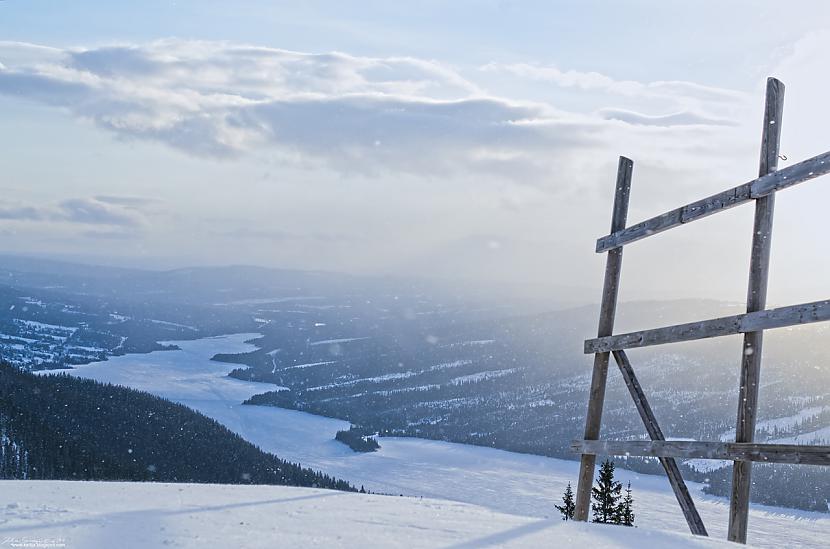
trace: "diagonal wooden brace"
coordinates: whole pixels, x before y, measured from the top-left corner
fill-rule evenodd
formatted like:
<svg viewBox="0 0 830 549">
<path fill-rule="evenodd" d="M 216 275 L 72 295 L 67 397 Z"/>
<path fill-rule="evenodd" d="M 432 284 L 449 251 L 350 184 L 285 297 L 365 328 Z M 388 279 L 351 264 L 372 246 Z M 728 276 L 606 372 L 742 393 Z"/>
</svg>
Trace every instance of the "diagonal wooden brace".
<svg viewBox="0 0 830 549">
<path fill-rule="evenodd" d="M 613 354 L 642 420 L 651 439 L 662 442 L 665 438 L 625 352 L 617 349 Z M 662 457 L 659 460 L 665 470 L 673 491 L 685 517 L 692 534 L 704 536 L 709 536 L 693 501 L 674 458 Z"/>
</svg>

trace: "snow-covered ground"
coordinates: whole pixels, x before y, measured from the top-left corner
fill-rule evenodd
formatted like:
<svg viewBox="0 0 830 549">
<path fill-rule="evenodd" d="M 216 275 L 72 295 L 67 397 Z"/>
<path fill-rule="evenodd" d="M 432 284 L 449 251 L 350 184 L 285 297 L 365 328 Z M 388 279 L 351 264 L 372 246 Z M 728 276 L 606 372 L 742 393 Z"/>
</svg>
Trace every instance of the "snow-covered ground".
<svg viewBox="0 0 830 549">
<path fill-rule="evenodd" d="M 64 482 L 60 481 L 0 481 L 0 547 L 64 547 L 68 549 L 141 549 L 169 547 L 200 549 L 345 547 L 416 548 L 546 547 L 623 548 L 724 548 L 731 545 L 680 533 L 572 523 L 499 513 L 479 506 L 442 500 L 354 494 L 323 490 L 283 487 L 141 483 Z"/>
<path fill-rule="evenodd" d="M 116 357 L 106 362 L 82 366 L 70 372 L 77 375 L 120 384 L 154 393 L 185 404 L 219 421 L 245 438 L 283 458 L 317 468 L 377 492 L 451 500 L 484 506 L 494 511 L 541 519 L 556 517 L 554 504 L 558 503 L 566 484 L 577 479 L 577 462 L 568 461 L 466 445 L 416 439 L 382 438 L 380 451 L 367 454 L 355 453 L 334 439 L 335 431 L 349 427 L 347 422 L 274 407 L 243 406 L 239 403 L 253 394 L 275 389 L 274 385 L 241 381 L 225 376 L 235 366 L 209 361 L 215 353 L 245 352 L 255 348 L 243 342 L 255 334 L 235 335 L 177 343 L 182 350 Z M 758 547 L 824 547 L 830 537 L 830 519 L 829 515 L 754 505 L 751 513 L 749 539 Z M 664 478 L 619 471 L 622 482 L 632 481 L 638 524 L 643 528 L 686 532 L 685 522 Z M 691 483 L 690 487 L 711 535 L 716 538 L 725 539 L 728 510 L 727 500 L 701 494 L 701 486 Z"/>
</svg>

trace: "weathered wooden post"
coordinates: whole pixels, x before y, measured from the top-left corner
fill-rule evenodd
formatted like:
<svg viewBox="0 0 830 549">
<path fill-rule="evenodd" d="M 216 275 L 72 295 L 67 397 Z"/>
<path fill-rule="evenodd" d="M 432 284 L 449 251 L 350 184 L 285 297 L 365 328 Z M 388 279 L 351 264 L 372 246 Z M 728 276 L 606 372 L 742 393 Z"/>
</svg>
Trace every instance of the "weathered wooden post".
<svg viewBox="0 0 830 549">
<path fill-rule="evenodd" d="M 775 197 L 775 193 L 771 193 L 756 199 L 747 302 L 747 312 L 763 311 L 766 306 Z M 753 443 L 756 424 L 763 339 L 763 330 L 745 333 L 744 337 L 735 442 Z M 765 108 L 760 161 L 759 178 L 777 170 L 783 111 L 784 84 L 775 78 L 769 78 L 767 82 Z M 728 536 L 729 541 L 746 543 L 751 482 L 752 461 L 734 461 Z"/>
<path fill-rule="evenodd" d="M 830 150 L 777 171 L 783 105 L 784 85 L 773 77 L 767 81 L 766 101 L 759 177 L 753 180 L 625 228 L 633 162 L 620 158 L 611 233 L 597 240 L 596 253 L 608 253 L 598 333 L 602 335 L 584 342 L 584 352 L 595 356 L 584 439 L 573 441 L 571 449 L 582 455 L 575 515 L 576 520 L 587 520 L 596 455 L 650 456 L 659 458 L 692 533 L 706 536 L 706 530 L 674 459 L 726 459 L 734 462 L 728 536 L 731 541 L 746 543 L 751 479 L 751 462 L 802 464 L 830 466 L 830 446 L 753 443 L 757 412 L 763 330 L 830 321 L 830 299 L 769 309 L 765 309 L 771 245 L 771 235 L 775 193 L 830 173 Z M 724 317 L 612 335 L 620 276 L 623 246 L 754 200 L 756 206 L 746 313 Z M 637 348 L 744 333 L 744 341 L 735 442 L 705 441 L 666 441 L 624 349 Z M 613 354 L 651 440 L 598 441 L 606 384 L 609 353 Z"/>
<path fill-rule="evenodd" d="M 608 251 L 598 329 L 598 337 L 611 336 L 613 331 L 622 263 L 622 246 Z M 584 436 L 584 440 L 597 440 L 599 435 L 605 395 L 609 357 L 609 352 L 600 352 L 595 354 Z M 633 168 L 633 160 L 620 156 L 618 165 L 611 228 L 611 234 L 625 228 L 627 217 Z M 596 456 L 583 453 L 581 459 L 574 518 L 580 521 L 586 521 L 588 517 Z"/>
</svg>

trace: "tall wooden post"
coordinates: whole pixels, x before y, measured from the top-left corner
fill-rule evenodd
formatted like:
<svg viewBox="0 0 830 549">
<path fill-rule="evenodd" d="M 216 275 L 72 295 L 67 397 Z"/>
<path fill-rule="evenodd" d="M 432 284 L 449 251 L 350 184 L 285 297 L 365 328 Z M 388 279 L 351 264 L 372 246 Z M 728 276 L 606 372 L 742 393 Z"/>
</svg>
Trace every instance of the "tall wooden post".
<svg viewBox="0 0 830 549">
<path fill-rule="evenodd" d="M 612 335 L 616 309 L 622 262 L 623 247 L 619 247 L 608 251 L 598 329 L 598 337 Z M 599 435 L 605 395 L 609 357 L 609 352 L 595 354 L 584 436 L 584 440 L 597 440 Z M 611 233 L 624 229 L 626 225 L 633 168 L 633 161 L 621 156 L 619 160 L 611 227 Z M 588 517 L 592 485 L 596 459 L 596 455 L 582 454 L 581 459 L 574 518 L 581 521 L 586 521 Z"/>
<path fill-rule="evenodd" d="M 750 273 L 747 300 L 747 312 L 763 311 L 766 306 L 775 193 L 756 199 L 750 266 Z M 756 424 L 763 336 L 763 331 L 745 333 L 743 348 L 735 442 L 753 442 Z M 783 109 L 784 84 L 773 77 L 767 80 L 766 97 L 759 175 L 763 176 L 777 169 Z M 751 462 L 738 460 L 734 462 L 728 536 L 728 540 L 746 544 L 751 483 Z"/>
</svg>

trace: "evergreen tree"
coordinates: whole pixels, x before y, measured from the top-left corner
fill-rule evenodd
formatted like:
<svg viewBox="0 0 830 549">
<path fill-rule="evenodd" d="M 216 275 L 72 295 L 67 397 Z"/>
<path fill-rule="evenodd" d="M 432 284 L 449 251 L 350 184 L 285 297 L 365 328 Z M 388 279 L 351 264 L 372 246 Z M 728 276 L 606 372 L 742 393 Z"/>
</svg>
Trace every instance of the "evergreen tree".
<svg viewBox="0 0 830 549">
<path fill-rule="evenodd" d="M 121 480 L 171 482 L 203 482 L 308 486 L 356 491 L 349 483 L 280 459 L 264 452 L 217 422 L 186 407 L 149 394 L 122 387 L 61 375 L 37 376 L 0 363 L 0 479 Z"/>
<path fill-rule="evenodd" d="M 633 500 L 630 482 L 628 482 L 624 497 L 620 505 L 619 514 L 619 523 L 625 526 L 633 526 L 635 515 L 633 511 Z"/>
<path fill-rule="evenodd" d="M 597 486 L 592 488 L 592 499 L 593 522 L 598 523 L 608 523 L 619 524 L 619 511 L 622 487 L 621 483 L 614 479 L 614 475 L 615 467 L 613 462 L 607 459 L 601 465 L 597 481 Z"/>
<path fill-rule="evenodd" d="M 574 519 L 575 506 L 573 493 L 571 483 L 568 483 L 562 499 L 563 501 L 563 505 L 555 505 L 556 509 L 560 511 L 565 521 Z"/>
</svg>

